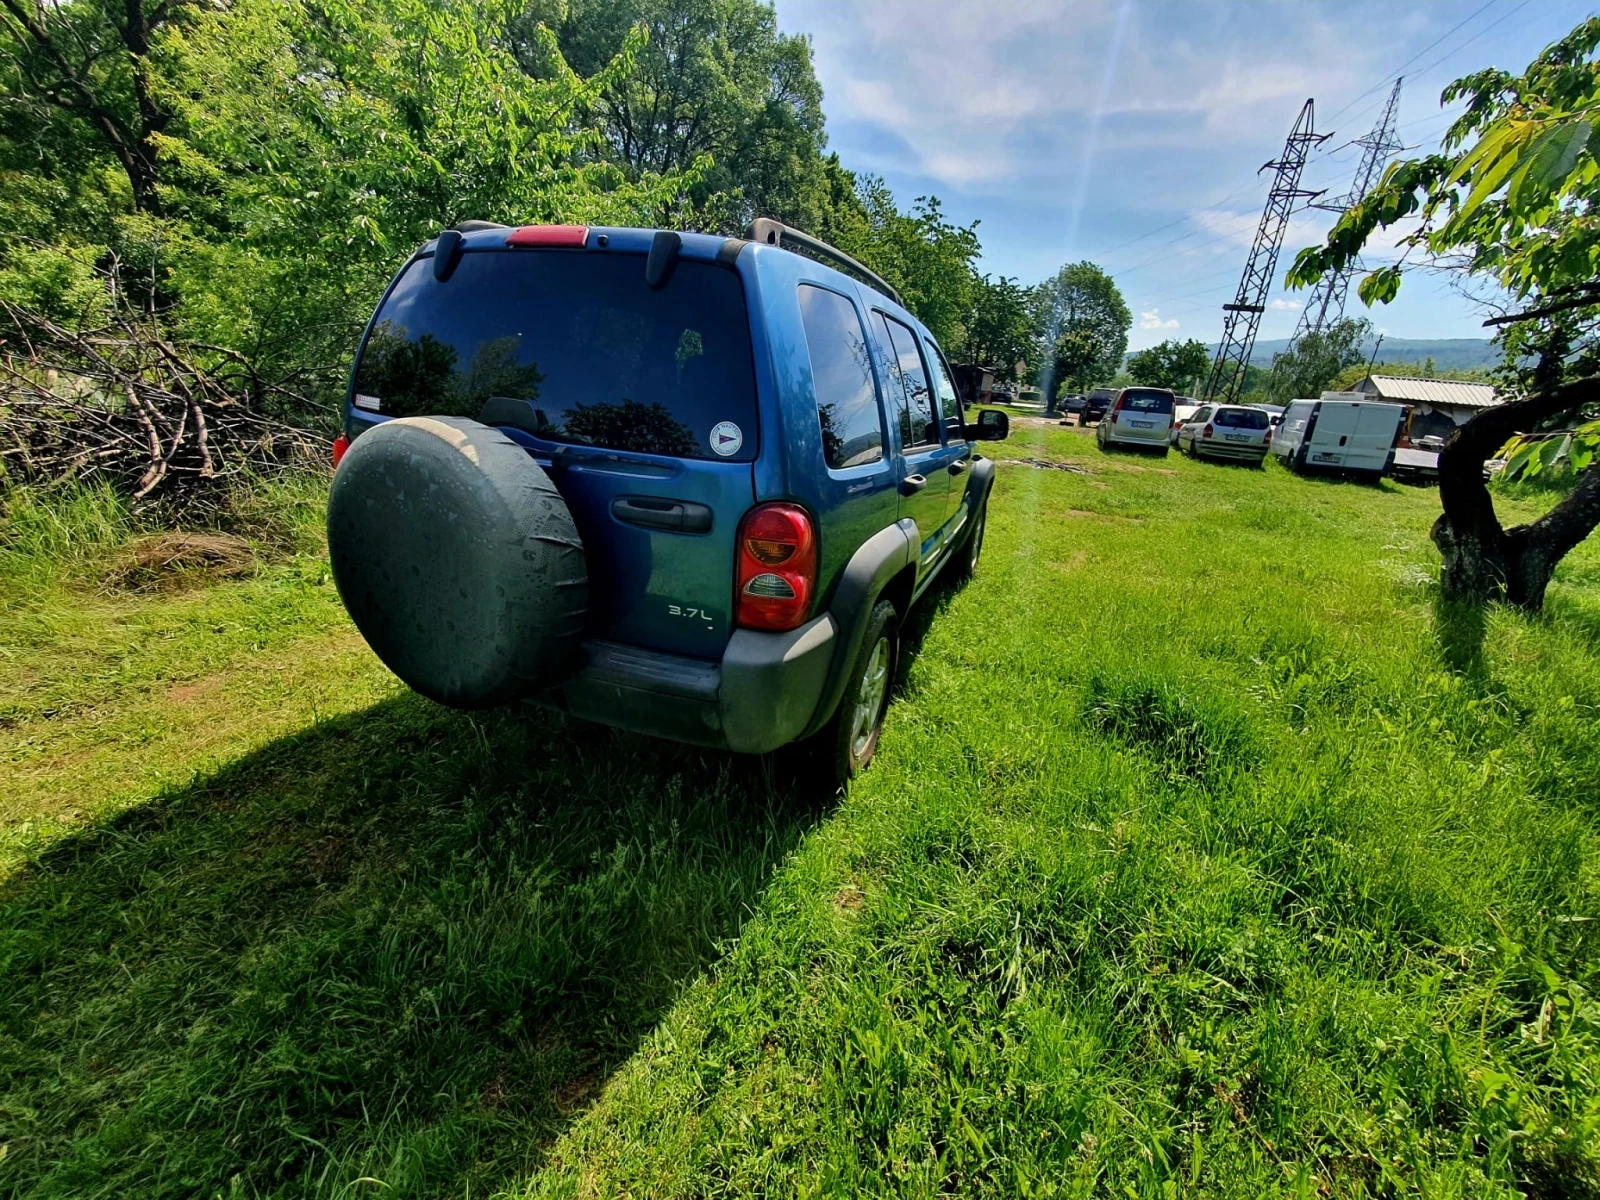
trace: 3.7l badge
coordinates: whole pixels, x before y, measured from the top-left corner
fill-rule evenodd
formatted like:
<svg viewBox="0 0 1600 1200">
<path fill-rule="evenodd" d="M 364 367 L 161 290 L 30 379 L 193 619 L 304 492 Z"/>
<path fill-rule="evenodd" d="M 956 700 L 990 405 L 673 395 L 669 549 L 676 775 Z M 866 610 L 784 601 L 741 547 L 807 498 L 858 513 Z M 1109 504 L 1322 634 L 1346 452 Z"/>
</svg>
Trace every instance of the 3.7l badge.
<svg viewBox="0 0 1600 1200">
<path fill-rule="evenodd" d="M 714 626 L 713 617 L 703 609 L 696 607 L 687 607 L 669 603 L 667 607 L 670 615 L 703 622 L 710 628 Z"/>
</svg>

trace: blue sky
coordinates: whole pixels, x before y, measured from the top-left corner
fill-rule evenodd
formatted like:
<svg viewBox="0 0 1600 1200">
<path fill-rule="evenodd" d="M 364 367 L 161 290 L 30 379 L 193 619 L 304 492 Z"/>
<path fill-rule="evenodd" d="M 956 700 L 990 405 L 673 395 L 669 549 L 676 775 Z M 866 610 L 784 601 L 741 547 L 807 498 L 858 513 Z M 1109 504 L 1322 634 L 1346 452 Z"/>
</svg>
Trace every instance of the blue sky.
<svg viewBox="0 0 1600 1200">
<path fill-rule="evenodd" d="M 1396 74 L 1404 73 L 1398 135 L 1417 154 L 1432 149 L 1451 118 L 1438 99 L 1449 80 L 1489 65 L 1520 71 L 1542 48 L 1595 10 L 1593 0 L 1327 0 L 1072 0 L 969 3 L 952 0 L 776 0 L 781 28 L 811 36 L 833 148 L 850 168 L 882 174 L 904 205 L 923 193 L 939 196 L 953 220 L 979 219 L 985 270 L 1034 283 L 1067 261 L 1089 258 L 1112 271 L 1134 314 L 1131 349 L 1176 336 L 1215 341 L 1221 330 L 1220 305 L 1232 298 L 1270 181 L 1255 170 L 1278 153 L 1304 99 L 1315 97 L 1318 131 L 1334 133 L 1306 168 L 1303 186 L 1345 192 L 1361 149 L 1347 144 L 1371 129 Z M 1347 312 L 1400 337 L 1477 337 L 1484 314 L 1437 273 L 1412 272 L 1394 304 L 1367 311 L 1353 293 Z M 1297 214 L 1290 228 L 1260 337 L 1288 337 L 1305 293 L 1283 293 L 1282 276 L 1297 248 L 1319 241 L 1334 216 L 1312 210 Z M 1390 261 L 1394 253 L 1379 245 L 1367 260 Z"/>
</svg>

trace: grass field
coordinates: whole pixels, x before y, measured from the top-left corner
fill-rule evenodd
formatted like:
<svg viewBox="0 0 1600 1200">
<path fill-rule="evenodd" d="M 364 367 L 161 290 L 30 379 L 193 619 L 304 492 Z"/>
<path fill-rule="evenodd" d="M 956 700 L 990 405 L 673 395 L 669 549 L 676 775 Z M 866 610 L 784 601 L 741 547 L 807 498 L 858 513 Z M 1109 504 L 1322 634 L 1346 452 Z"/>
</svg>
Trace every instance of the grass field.
<svg viewBox="0 0 1600 1200">
<path fill-rule="evenodd" d="M 913 649 L 875 764 L 842 800 L 817 796 L 782 770 L 526 712 L 451 714 L 405 693 L 375 662 L 345 621 L 316 543 L 316 494 L 296 495 L 247 576 L 135 593 L 101 584 L 130 531 L 88 502 L 77 515 L 23 514 L 0 570 L 0 1196 L 597 1196 L 829 1195 L 1586 1197 L 1600 1195 L 1600 957 L 1600 545 L 1593 538 L 1560 568 L 1544 618 L 1449 608 L 1434 597 L 1431 491 L 1310 481 L 1259 470 L 1100 454 L 1081 432 L 1027 423 L 1004 446 L 984 562 L 970 586 L 938 593 L 914 621 Z"/>
</svg>

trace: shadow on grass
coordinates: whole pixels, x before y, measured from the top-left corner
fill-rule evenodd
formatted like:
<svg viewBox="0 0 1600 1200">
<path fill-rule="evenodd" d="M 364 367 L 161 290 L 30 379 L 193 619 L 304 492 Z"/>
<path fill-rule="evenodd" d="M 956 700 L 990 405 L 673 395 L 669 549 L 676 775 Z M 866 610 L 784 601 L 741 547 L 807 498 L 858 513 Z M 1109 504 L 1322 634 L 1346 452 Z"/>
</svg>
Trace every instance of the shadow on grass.
<svg viewBox="0 0 1600 1200">
<path fill-rule="evenodd" d="M 1454 673 L 1475 684 L 1485 684 L 1489 676 L 1484 650 L 1487 627 L 1487 604 L 1450 600 L 1435 584 L 1432 605 L 1435 633 L 1445 666 Z"/>
<path fill-rule="evenodd" d="M 61 844 L 0 886 L 0 1195 L 343 1194 L 356 1179 L 382 1180 L 384 1195 L 484 1193 L 538 1164 L 545 1146 L 652 1028 L 680 989 L 740 927 L 773 869 L 830 803 L 763 760 L 742 760 L 580 724 L 534 709 L 460 715 L 408 695 L 294 735 Z"/>
</svg>

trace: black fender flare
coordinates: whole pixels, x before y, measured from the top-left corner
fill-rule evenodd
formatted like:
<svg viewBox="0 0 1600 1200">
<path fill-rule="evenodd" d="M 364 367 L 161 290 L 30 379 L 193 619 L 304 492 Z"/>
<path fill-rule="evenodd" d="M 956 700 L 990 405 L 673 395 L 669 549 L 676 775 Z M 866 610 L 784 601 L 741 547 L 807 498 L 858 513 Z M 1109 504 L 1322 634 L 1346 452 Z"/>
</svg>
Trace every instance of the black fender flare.
<svg viewBox="0 0 1600 1200">
<path fill-rule="evenodd" d="M 919 541 L 915 524 L 907 517 L 878 532 L 861 545 L 841 571 L 828 610 L 838 624 L 839 634 L 833 658 L 819 702 L 802 736 L 813 734 L 832 717 L 844 692 L 850 667 L 858 655 L 868 620 L 875 604 L 887 585 L 902 571 L 915 564 Z"/>
<path fill-rule="evenodd" d="M 993 485 L 996 469 L 994 460 L 976 457 L 972 467 L 968 492 L 971 502 L 971 510 L 974 515 L 981 510 Z"/>
</svg>

